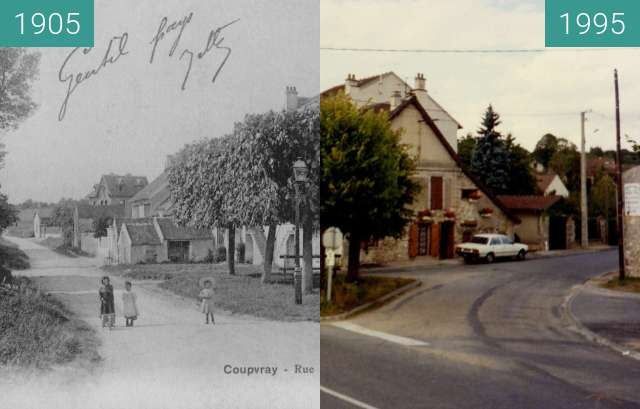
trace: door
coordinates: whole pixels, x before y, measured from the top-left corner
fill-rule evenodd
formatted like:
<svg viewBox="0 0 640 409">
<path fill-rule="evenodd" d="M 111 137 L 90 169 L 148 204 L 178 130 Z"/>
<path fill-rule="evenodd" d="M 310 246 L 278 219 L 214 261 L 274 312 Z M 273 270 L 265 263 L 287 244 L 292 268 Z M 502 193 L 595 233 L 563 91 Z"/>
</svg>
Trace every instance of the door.
<svg viewBox="0 0 640 409">
<path fill-rule="evenodd" d="M 549 220 L 549 250 L 557 250 L 566 249 L 566 241 L 567 233 L 566 228 L 567 222 L 567 218 L 562 216 L 552 216 Z"/>
<path fill-rule="evenodd" d="M 441 259 L 446 259 L 454 257 L 454 232 L 453 223 L 449 222 L 444 222 L 440 224 L 439 257 Z"/>
<path fill-rule="evenodd" d="M 428 255 L 429 251 L 429 242 L 428 238 L 430 230 L 430 226 L 427 224 L 419 224 L 418 227 L 418 255 L 423 256 Z"/>
<path fill-rule="evenodd" d="M 516 256 L 517 254 L 516 248 L 513 244 L 512 240 L 505 236 L 501 238 L 502 244 L 501 252 L 503 256 Z"/>
<path fill-rule="evenodd" d="M 175 262 L 185 262 L 189 260 L 189 247 L 190 243 L 187 241 L 169 241 L 168 246 L 168 257 L 170 261 Z"/>
<path fill-rule="evenodd" d="M 431 236 L 430 255 L 433 257 L 440 257 L 440 224 L 435 223 L 431 225 Z"/>
</svg>

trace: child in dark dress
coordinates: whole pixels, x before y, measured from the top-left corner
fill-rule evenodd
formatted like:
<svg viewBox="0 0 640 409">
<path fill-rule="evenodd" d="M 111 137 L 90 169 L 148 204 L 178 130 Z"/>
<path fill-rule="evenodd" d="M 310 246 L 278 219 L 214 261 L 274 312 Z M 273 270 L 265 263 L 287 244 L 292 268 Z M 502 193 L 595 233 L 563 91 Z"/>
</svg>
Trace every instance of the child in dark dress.
<svg viewBox="0 0 640 409">
<path fill-rule="evenodd" d="M 108 326 L 111 330 L 115 323 L 115 317 L 114 294 L 112 285 L 110 284 L 110 280 L 108 276 L 104 276 L 101 281 L 101 286 L 99 290 L 99 299 L 101 303 L 100 312 L 102 319 L 102 326 L 104 327 Z"/>
</svg>

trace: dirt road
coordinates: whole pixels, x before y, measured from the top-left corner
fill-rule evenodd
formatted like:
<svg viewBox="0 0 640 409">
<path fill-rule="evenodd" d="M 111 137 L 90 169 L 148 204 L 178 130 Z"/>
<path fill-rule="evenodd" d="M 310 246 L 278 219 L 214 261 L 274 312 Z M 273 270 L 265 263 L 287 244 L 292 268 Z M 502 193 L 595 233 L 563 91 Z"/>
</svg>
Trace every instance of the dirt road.
<svg viewBox="0 0 640 409">
<path fill-rule="evenodd" d="M 102 328 L 98 315 L 97 291 L 102 273 L 91 258 L 68 258 L 26 239 L 8 238 L 27 252 L 33 267 L 21 274 L 36 278 L 37 283 L 65 302 L 75 313 L 97 330 L 102 342 L 99 352 L 103 360 L 92 372 L 62 368 L 47 374 L 41 373 L 15 382 L 0 381 L 1 406 L 17 408 L 208 408 L 319 408 L 319 325 L 315 323 L 292 323 L 276 322 L 218 312 L 215 326 L 206 326 L 194 300 L 185 299 L 163 292 L 152 283 L 134 283 L 141 315 L 133 328 L 126 328 L 121 314 L 123 281 L 113 277 L 116 303 L 117 327 L 110 331 Z M 255 372 L 267 367 L 276 368 L 276 373 L 233 374 L 251 367 Z M 295 373 L 302 368 L 312 368 L 313 373 Z"/>
</svg>

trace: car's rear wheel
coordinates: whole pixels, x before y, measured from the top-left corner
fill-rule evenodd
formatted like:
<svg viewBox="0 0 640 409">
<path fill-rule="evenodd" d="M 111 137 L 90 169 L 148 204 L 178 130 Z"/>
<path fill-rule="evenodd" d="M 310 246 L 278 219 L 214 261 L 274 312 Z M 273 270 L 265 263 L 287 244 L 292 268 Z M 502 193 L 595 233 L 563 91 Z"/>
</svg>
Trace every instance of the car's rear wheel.
<svg viewBox="0 0 640 409">
<path fill-rule="evenodd" d="M 495 261 L 495 257 L 493 253 L 488 253 L 486 256 L 486 262 L 489 263 L 489 264 L 494 262 Z"/>
<path fill-rule="evenodd" d="M 526 256 L 526 252 L 524 250 L 520 250 L 517 256 L 517 259 L 521 261 L 525 260 Z"/>
</svg>

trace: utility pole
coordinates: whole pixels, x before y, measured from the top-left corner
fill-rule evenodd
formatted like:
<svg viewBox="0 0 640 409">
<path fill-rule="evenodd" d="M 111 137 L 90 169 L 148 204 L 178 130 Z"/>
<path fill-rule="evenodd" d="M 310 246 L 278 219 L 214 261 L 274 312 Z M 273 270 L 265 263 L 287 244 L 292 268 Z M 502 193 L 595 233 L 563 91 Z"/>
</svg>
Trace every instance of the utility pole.
<svg viewBox="0 0 640 409">
<path fill-rule="evenodd" d="M 624 281 L 625 277 L 624 238 L 623 218 L 624 200 L 624 190 L 622 182 L 621 156 L 620 127 L 619 94 L 618 73 L 616 68 L 614 72 L 615 98 L 616 126 L 616 170 L 618 203 L 617 208 L 617 224 L 618 244 L 619 266 L 619 280 Z"/>
<path fill-rule="evenodd" d="M 585 131 L 586 113 L 589 111 L 584 111 L 580 113 L 581 115 L 581 155 L 580 159 L 581 171 L 581 224 L 581 244 L 582 248 L 587 248 L 589 243 L 588 240 L 588 215 L 587 192 L 586 156 L 585 147 L 586 142 Z"/>
</svg>

